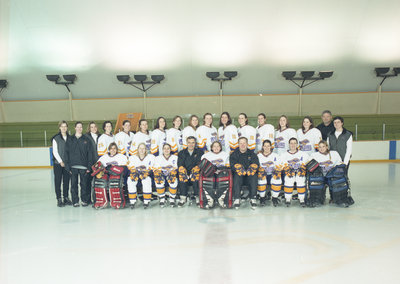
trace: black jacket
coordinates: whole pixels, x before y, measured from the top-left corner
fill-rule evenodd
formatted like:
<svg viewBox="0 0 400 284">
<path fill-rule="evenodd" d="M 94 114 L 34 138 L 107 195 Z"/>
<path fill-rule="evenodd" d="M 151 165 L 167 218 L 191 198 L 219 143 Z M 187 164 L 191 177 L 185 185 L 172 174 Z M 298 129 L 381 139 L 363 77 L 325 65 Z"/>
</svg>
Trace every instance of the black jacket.
<svg viewBox="0 0 400 284">
<path fill-rule="evenodd" d="M 97 161 L 99 159 L 97 149 L 97 141 L 100 135 L 99 133 L 96 140 L 93 139 L 93 138 L 90 132 L 83 135 L 86 136 L 91 143 L 92 144 L 93 156 L 94 160 Z"/>
<path fill-rule="evenodd" d="M 90 169 L 95 162 L 93 155 L 93 151 L 91 143 L 87 137 L 83 135 L 79 138 L 74 135 L 69 138 L 66 144 L 66 171 L 70 171 L 72 167 L 77 165 L 87 167 L 85 168 Z"/>
<path fill-rule="evenodd" d="M 186 169 L 189 174 L 193 168 L 200 163 L 202 155 L 203 155 L 203 151 L 197 148 L 195 148 L 191 156 L 186 148 L 178 153 L 178 167 L 182 166 Z"/>
<path fill-rule="evenodd" d="M 257 164 L 259 167 L 259 160 L 257 156 L 254 152 L 254 151 L 247 149 L 246 153 L 241 153 L 239 148 L 237 148 L 230 156 L 230 164 L 231 168 L 233 168 L 235 164 L 240 164 L 247 170 L 251 164 Z"/>
<path fill-rule="evenodd" d="M 332 121 L 328 126 L 324 126 L 326 125 L 323 123 L 320 124 L 315 128 L 319 129 L 322 135 L 322 139 L 326 141 L 327 141 L 327 138 L 329 134 L 330 133 L 335 131 L 335 129 Z"/>
</svg>

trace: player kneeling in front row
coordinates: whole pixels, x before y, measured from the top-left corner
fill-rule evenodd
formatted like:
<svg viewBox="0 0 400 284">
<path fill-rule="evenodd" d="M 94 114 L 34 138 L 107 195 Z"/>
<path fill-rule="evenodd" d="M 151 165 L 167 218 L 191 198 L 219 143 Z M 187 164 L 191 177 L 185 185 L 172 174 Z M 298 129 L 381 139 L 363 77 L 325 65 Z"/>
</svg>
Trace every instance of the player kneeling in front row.
<svg viewBox="0 0 400 284">
<path fill-rule="evenodd" d="M 282 180 L 281 179 L 281 163 L 278 155 L 272 152 L 272 144 L 270 140 L 264 140 L 262 146 L 262 150 L 257 156 L 259 160 L 260 165 L 258 173 L 258 186 L 257 190 L 260 197 L 260 205 L 265 206 L 267 201 L 271 195 L 272 190 L 272 197 L 273 205 L 277 206 L 279 201 L 278 197 L 281 189 Z"/>
<path fill-rule="evenodd" d="M 305 185 L 306 177 L 306 165 L 309 160 L 309 155 L 306 153 L 298 150 L 298 143 L 297 138 L 291 138 L 289 141 L 289 150 L 281 155 L 281 159 L 285 176 L 284 185 L 284 189 L 286 204 L 289 207 L 291 203 L 292 195 L 295 182 L 296 186 L 301 207 L 306 207 L 305 200 L 305 196 L 306 190 Z"/>
<path fill-rule="evenodd" d="M 137 186 L 139 182 L 141 182 L 143 191 L 143 205 L 145 209 L 149 207 L 152 195 L 152 184 L 150 175 L 154 165 L 155 157 L 151 154 L 147 154 L 146 143 L 140 143 L 137 148 L 137 153 L 129 157 L 128 164 L 128 168 L 130 172 L 130 176 L 127 181 L 129 195 L 130 208 L 134 210 L 137 200 Z"/>
<path fill-rule="evenodd" d="M 177 192 L 178 181 L 177 176 L 177 163 L 178 157 L 175 155 L 171 155 L 171 146 L 168 144 L 164 144 L 162 148 L 162 155 L 155 158 L 154 169 L 154 179 L 159 197 L 160 207 L 164 207 L 166 202 L 165 193 L 165 188 L 168 184 L 169 194 L 169 202 L 171 207 L 175 207 L 175 200 Z"/>
<path fill-rule="evenodd" d="M 91 176 L 95 176 L 94 181 L 94 185 L 95 201 L 94 208 L 98 209 L 107 207 L 109 199 L 111 207 L 117 209 L 125 207 L 125 198 L 123 192 L 123 174 L 127 161 L 126 155 L 118 154 L 118 146 L 113 141 L 108 148 L 108 153 L 102 156 L 92 168 L 93 172 Z M 109 198 L 107 198 L 107 190 L 109 194 Z"/>
<path fill-rule="evenodd" d="M 199 185 L 198 183 L 200 174 L 200 170 L 199 166 L 203 152 L 196 147 L 196 138 L 193 136 L 189 136 L 185 142 L 188 147 L 178 153 L 178 176 L 179 174 L 178 188 L 180 199 L 178 205 L 181 208 L 186 202 L 188 195 L 189 186 L 193 186 L 193 194 L 196 199 L 196 203 L 199 203 L 198 193 L 199 191 Z"/>
<path fill-rule="evenodd" d="M 233 183 L 232 176 L 229 166 L 229 154 L 222 151 L 222 146 L 220 142 L 216 141 L 211 144 L 211 152 L 208 152 L 202 156 L 202 161 L 200 165 L 200 180 L 199 184 L 200 188 L 199 193 L 199 201 L 200 208 L 209 209 L 214 207 L 216 203 L 223 208 L 232 208 L 232 197 L 233 193 L 232 186 Z"/>
<path fill-rule="evenodd" d="M 247 184 L 249 188 L 250 195 L 250 205 L 253 209 L 257 207 L 256 199 L 258 178 L 257 173 L 259 166 L 259 161 L 257 156 L 252 150 L 248 149 L 248 142 L 246 137 L 240 137 L 238 140 L 239 147 L 231 154 L 230 159 L 230 164 L 232 168 L 233 174 L 233 183 L 234 205 L 235 209 L 239 209 L 240 205 L 241 189 L 242 185 Z"/>
<path fill-rule="evenodd" d="M 312 172 L 308 178 L 308 186 L 310 189 L 310 195 L 311 206 L 314 206 L 315 199 L 311 193 L 314 186 L 314 191 L 316 186 L 324 189 L 320 199 L 316 203 L 324 204 L 325 198 L 325 187 L 328 183 L 332 201 L 337 205 L 343 207 L 347 207 L 355 202 L 350 195 L 350 190 L 346 167 L 337 151 L 330 151 L 326 141 L 321 140 L 318 145 L 318 152 L 312 154 L 311 158 L 318 164 L 318 169 Z M 320 177 L 315 177 L 316 174 Z"/>
</svg>

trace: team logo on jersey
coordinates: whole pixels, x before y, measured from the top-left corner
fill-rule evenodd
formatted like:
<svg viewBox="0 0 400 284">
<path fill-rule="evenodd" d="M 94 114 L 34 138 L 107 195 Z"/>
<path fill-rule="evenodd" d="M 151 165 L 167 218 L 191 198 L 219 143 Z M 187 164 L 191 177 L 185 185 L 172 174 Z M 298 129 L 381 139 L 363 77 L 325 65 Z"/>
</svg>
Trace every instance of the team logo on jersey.
<svg viewBox="0 0 400 284">
<path fill-rule="evenodd" d="M 275 147 L 278 148 L 283 148 L 285 147 L 284 138 L 282 137 L 277 137 L 275 140 Z"/>
<path fill-rule="evenodd" d="M 217 167 L 225 165 L 222 163 L 224 162 L 223 159 L 218 159 L 211 161 L 213 165 L 214 165 Z"/>
<path fill-rule="evenodd" d="M 261 163 L 261 165 L 265 170 L 268 173 L 266 174 L 271 174 L 273 171 L 274 167 L 274 163 L 271 161 L 266 161 L 268 162 Z"/>
<path fill-rule="evenodd" d="M 138 171 L 145 171 L 146 170 L 146 166 L 145 165 L 141 165 L 136 168 Z"/>
<path fill-rule="evenodd" d="M 299 169 L 300 167 L 300 160 L 301 162 L 302 158 L 301 159 L 297 158 L 293 158 L 295 159 L 289 160 L 288 161 L 289 168 L 290 167 L 294 169 Z"/>
<path fill-rule="evenodd" d="M 323 171 L 323 172 L 327 172 L 332 168 L 333 162 L 329 160 L 326 161 L 322 162 L 319 163 L 319 164 Z"/>
<path fill-rule="evenodd" d="M 174 168 L 173 166 L 169 165 L 168 166 L 162 167 L 162 171 L 164 175 L 168 175 Z"/>
<path fill-rule="evenodd" d="M 310 144 L 309 145 L 310 141 L 307 139 L 303 139 L 305 140 L 300 141 L 300 146 L 299 146 L 301 151 L 311 151 L 312 148 Z"/>
</svg>

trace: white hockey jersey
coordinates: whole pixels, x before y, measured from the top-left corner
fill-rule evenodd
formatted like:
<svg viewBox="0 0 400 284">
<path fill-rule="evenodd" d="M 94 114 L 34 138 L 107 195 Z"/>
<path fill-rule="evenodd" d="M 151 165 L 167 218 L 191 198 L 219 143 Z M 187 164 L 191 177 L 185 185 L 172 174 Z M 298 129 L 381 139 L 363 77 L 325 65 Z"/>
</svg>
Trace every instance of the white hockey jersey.
<svg viewBox="0 0 400 284">
<path fill-rule="evenodd" d="M 122 166 L 126 166 L 128 161 L 127 157 L 124 155 L 119 153 L 112 157 L 108 154 L 106 154 L 100 157 L 99 161 L 101 162 L 104 167 L 106 167 L 110 165 Z"/>
<path fill-rule="evenodd" d="M 237 128 L 232 124 L 228 125 L 224 130 L 223 126 L 219 127 L 218 131 L 218 135 L 219 141 L 222 145 L 222 151 L 227 152 L 228 154 L 235 150 L 238 146 L 238 135 Z"/>
<path fill-rule="evenodd" d="M 99 157 L 104 155 L 108 152 L 108 148 L 111 143 L 115 141 L 113 135 L 102 134 L 98 139 L 97 149 L 98 155 Z"/>
<path fill-rule="evenodd" d="M 146 147 L 148 154 L 150 151 L 151 143 L 151 139 L 149 135 L 145 133 L 141 132 L 137 132 L 134 136 L 132 140 L 131 146 L 129 151 L 129 155 L 131 156 L 133 155 L 137 155 L 137 149 L 139 144 L 143 143 L 147 146 Z"/>
<path fill-rule="evenodd" d="M 120 153 L 128 156 L 132 141 L 134 137 L 134 133 L 133 132 L 129 132 L 128 134 L 123 131 L 121 131 L 115 135 L 115 143 L 117 144 L 118 148 L 118 153 Z"/>
<path fill-rule="evenodd" d="M 152 131 L 150 135 L 151 139 L 151 154 L 157 156 L 161 154 L 162 154 L 162 148 L 163 146 L 166 142 L 166 132 L 159 129 L 156 129 Z"/>
<path fill-rule="evenodd" d="M 171 144 L 171 150 L 173 154 L 176 154 L 183 149 L 182 131 L 178 129 L 172 128 L 171 128 L 167 130 L 166 135 L 166 144 L 167 142 L 170 146 Z"/>
<path fill-rule="evenodd" d="M 155 158 L 154 169 L 157 170 L 161 169 L 162 173 L 164 176 L 168 176 L 172 170 L 177 170 L 177 165 L 178 157 L 175 155 L 169 155 L 171 156 L 167 159 L 163 156 L 165 155 L 160 155 Z"/>
<path fill-rule="evenodd" d="M 148 153 L 142 161 L 138 156 L 139 155 L 134 155 L 129 157 L 127 167 L 131 172 L 134 167 L 140 174 L 140 172 L 145 170 L 149 171 L 153 170 L 155 158 L 153 155 L 149 154 Z"/>
<path fill-rule="evenodd" d="M 183 129 L 182 134 L 182 139 L 183 149 L 186 149 L 187 147 L 187 138 L 190 136 L 192 136 L 196 138 L 196 140 L 198 139 L 196 134 L 196 130 L 192 127 L 191 126 L 187 126 Z"/>
<path fill-rule="evenodd" d="M 329 151 L 329 153 L 325 154 L 321 154 L 320 152 L 316 152 L 311 154 L 311 159 L 315 159 L 319 164 L 322 170 L 324 175 L 331 169 L 337 165 L 338 165 L 343 163 L 341 158 L 338 152 L 331 150 L 333 151 Z"/>
<path fill-rule="evenodd" d="M 196 130 L 196 135 L 198 148 L 203 150 L 204 151 L 211 151 L 210 147 L 213 142 L 217 141 L 218 137 L 216 128 L 213 126 L 210 127 L 203 125 Z"/>
<path fill-rule="evenodd" d="M 280 156 L 282 165 L 284 169 L 287 165 L 288 166 L 292 169 L 296 170 L 300 169 L 301 166 L 306 164 L 310 160 L 310 156 L 306 153 L 298 150 L 293 154 L 288 151 L 287 151 Z"/>
<path fill-rule="evenodd" d="M 203 155 L 201 159 L 206 159 L 218 168 L 221 167 L 230 167 L 229 158 L 229 153 L 222 151 L 220 153 L 216 154 L 210 151 Z"/>
<path fill-rule="evenodd" d="M 292 128 L 286 128 L 286 129 L 282 131 L 278 130 L 275 133 L 275 139 L 274 152 L 278 154 L 286 153 L 287 150 L 289 150 L 289 141 L 292 137 L 297 138 L 296 131 Z"/>
<path fill-rule="evenodd" d="M 261 151 L 262 151 L 262 145 L 265 140 L 270 140 L 271 142 L 272 147 L 274 147 L 275 142 L 274 140 L 275 134 L 275 130 L 273 125 L 269 124 L 266 124 L 262 126 L 257 126 L 256 131 L 257 129 L 256 140 L 256 152 Z"/>
<path fill-rule="evenodd" d="M 297 136 L 299 144 L 299 150 L 305 152 L 310 155 L 315 152 L 319 142 L 321 141 L 322 137 L 320 130 L 316 128 L 313 128 L 308 130 L 308 131 L 304 133 L 302 129 L 298 129 L 297 132 Z"/>
<path fill-rule="evenodd" d="M 255 128 L 249 125 L 244 125 L 246 126 L 240 127 L 238 129 L 238 136 L 241 137 L 246 137 L 248 140 L 248 147 L 249 149 L 254 151 L 256 147 L 256 140 L 257 132 Z"/>
<path fill-rule="evenodd" d="M 282 165 L 281 166 L 281 161 L 279 155 L 273 152 L 266 156 L 261 153 L 260 152 L 257 156 L 259 160 L 260 166 L 260 167 L 264 168 L 265 171 L 267 175 L 271 175 L 275 169 L 276 168 L 280 169 Z"/>
</svg>

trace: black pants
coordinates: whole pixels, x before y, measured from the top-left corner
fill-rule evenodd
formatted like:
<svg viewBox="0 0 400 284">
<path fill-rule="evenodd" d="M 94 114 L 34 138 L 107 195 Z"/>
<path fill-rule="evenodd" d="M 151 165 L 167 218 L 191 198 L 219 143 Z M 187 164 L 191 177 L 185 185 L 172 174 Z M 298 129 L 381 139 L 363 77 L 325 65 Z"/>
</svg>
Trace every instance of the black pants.
<svg viewBox="0 0 400 284">
<path fill-rule="evenodd" d="M 81 191 L 81 198 L 82 202 L 84 202 L 89 203 L 90 199 L 90 192 L 87 187 L 88 174 L 86 169 L 78 169 L 72 168 L 71 171 L 72 172 L 71 179 L 71 187 L 72 203 L 74 204 L 79 202 L 78 189 L 78 178 L 79 180 Z"/>
<path fill-rule="evenodd" d="M 193 186 L 194 196 L 198 196 L 199 194 L 199 182 L 197 181 L 193 182 L 190 180 L 187 182 L 183 182 L 179 181 L 178 184 L 178 192 L 180 196 L 188 196 L 188 192 L 189 186 Z"/>
<path fill-rule="evenodd" d="M 89 198 L 88 200 L 88 204 L 91 204 L 92 202 L 92 181 L 94 177 L 92 175 L 91 177 L 91 172 L 87 174 L 86 186 Z"/>
<path fill-rule="evenodd" d="M 249 195 L 250 199 L 254 199 L 256 198 L 258 179 L 257 174 L 256 174 L 252 176 L 240 176 L 235 173 L 237 172 L 233 173 L 233 196 L 235 200 L 241 198 L 241 189 L 242 185 L 247 185 L 249 188 Z"/>
<path fill-rule="evenodd" d="M 55 188 L 56 198 L 59 199 L 62 197 L 67 198 L 69 195 L 69 188 L 70 174 L 66 171 L 65 167 L 63 167 L 59 164 L 54 163 L 53 171 L 54 171 Z M 61 192 L 61 181 L 63 184 L 63 192 Z"/>
</svg>

